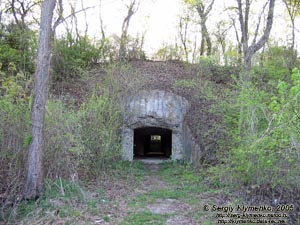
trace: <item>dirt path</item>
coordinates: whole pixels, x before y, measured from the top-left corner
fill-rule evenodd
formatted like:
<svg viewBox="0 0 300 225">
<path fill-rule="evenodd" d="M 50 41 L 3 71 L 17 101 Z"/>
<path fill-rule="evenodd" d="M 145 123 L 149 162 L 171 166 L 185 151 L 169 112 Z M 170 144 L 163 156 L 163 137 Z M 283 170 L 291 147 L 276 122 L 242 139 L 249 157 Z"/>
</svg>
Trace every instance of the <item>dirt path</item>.
<svg viewBox="0 0 300 225">
<path fill-rule="evenodd" d="M 180 189 L 180 182 L 173 184 L 169 181 L 165 180 L 166 176 L 162 174 L 163 167 L 159 164 L 145 164 L 145 172 L 144 180 L 136 187 L 132 191 L 124 201 L 119 202 L 121 211 L 119 212 L 122 218 L 117 219 L 119 224 L 133 224 L 137 225 L 148 224 L 182 225 L 194 225 L 199 224 L 193 216 L 196 210 L 194 205 L 189 204 L 186 200 L 193 198 L 192 196 L 187 196 L 187 193 L 185 189 Z"/>
<path fill-rule="evenodd" d="M 166 225 L 192 225 L 197 223 L 190 217 L 185 214 L 192 208 L 187 204 L 180 200 L 175 199 L 171 199 L 165 198 L 167 199 L 157 199 L 154 203 L 146 205 L 145 208 L 149 209 L 153 214 L 158 214 L 162 215 L 169 214 L 173 214 L 166 220 Z M 151 171 L 146 180 L 144 184 L 148 186 L 148 190 L 158 190 L 162 187 L 172 190 L 174 187 L 162 180 L 157 174 L 160 168 L 160 165 L 149 164 L 147 170 Z"/>
</svg>

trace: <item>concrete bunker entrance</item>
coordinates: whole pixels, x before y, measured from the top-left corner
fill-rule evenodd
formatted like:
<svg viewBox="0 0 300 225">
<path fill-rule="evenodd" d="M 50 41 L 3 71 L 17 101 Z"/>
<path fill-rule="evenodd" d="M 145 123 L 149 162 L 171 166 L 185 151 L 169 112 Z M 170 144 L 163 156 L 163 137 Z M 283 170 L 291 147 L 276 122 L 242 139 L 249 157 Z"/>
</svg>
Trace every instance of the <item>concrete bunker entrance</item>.
<svg viewBox="0 0 300 225">
<path fill-rule="evenodd" d="M 189 104 L 187 100 L 180 96 L 175 94 L 159 90 L 151 90 L 149 91 L 142 91 L 134 95 L 127 96 L 123 106 L 124 108 L 124 122 L 122 132 L 122 159 L 131 161 L 135 158 L 151 157 L 162 158 L 174 160 L 181 160 L 185 158 L 184 131 L 184 121 L 186 113 L 189 108 Z"/>
<path fill-rule="evenodd" d="M 138 159 L 139 158 L 153 158 L 151 157 L 160 158 L 169 158 L 172 154 L 172 130 L 164 128 L 158 127 L 140 127 L 142 128 L 138 128 L 134 129 L 134 145 L 133 150 L 134 158 Z"/>
</svg>

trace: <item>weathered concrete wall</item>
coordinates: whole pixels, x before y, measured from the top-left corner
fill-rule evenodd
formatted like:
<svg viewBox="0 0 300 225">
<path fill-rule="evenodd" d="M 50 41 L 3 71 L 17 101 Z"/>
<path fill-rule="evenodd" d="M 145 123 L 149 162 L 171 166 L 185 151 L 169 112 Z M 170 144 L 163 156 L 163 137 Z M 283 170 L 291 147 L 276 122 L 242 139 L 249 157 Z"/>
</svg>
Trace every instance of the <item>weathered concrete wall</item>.
<svg viewBox="0 0 300 225">
<path fill-rule="evenodd" d="M 124 126 L 123 128 L 122 135 L 122 157 L 124 160 L 131 161 L 133 160 L 133 148 L 134 134 L 134 130 L 132 128 Z"/>
<path fill-rule="evenodd" d="M 184 124 L 183 124 L 186 113 L 189 108 L 189 102 L 182 97 L 171 93 L 158 90 L 154 90 L 150 91 L 144 91 L 128 97 L 124 105 L 124 119 L 122 135 L 122 149 L 123 159 L 132 161 L 133 157 L 133 147 L 134 129 L 144 127 L 157 127 L 166 128 L 172 130 L 172 153 L 171 158 L 174 160 L 179 160 L 183 159 L 185 155 L 184 153 L 183 134 Z"/>
<path fill-rule="evenodd" d="M 200 146 L 197 142 L 193 136 L 191 131 L 187 124 L 184 123 L 183 130 L 183 137 L 184 155 L 185 153 L 184 158 L 185 160 L 192 163 L 198 161 L 201 157 L 201 150 Z"/>
</svg>

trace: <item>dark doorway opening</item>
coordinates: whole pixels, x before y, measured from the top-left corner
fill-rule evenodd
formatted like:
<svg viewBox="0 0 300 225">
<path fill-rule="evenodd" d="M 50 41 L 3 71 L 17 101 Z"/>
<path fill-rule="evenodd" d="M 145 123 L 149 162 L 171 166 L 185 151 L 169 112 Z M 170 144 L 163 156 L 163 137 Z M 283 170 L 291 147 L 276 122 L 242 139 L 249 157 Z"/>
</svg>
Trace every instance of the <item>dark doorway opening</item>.
<svg viewBox="0 0 300 225">
<path fill-rule="evenodd" d="M 134 130 L 134 157 L 136 158 L 151 157 L 155 157 L 168 158 L 171 156 L 172 142 L 172 130 L 158 127 L 145 127 L 141 128 L 138 128 Z"/>
</svg>

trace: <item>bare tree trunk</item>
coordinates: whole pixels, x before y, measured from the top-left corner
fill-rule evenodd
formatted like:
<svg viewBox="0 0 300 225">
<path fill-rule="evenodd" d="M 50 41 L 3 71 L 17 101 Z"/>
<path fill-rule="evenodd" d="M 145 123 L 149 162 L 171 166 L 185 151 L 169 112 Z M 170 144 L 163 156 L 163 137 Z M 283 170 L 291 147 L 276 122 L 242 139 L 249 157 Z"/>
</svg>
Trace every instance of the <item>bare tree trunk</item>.
<svg viewBox="0 0 300 225">
<path fill-rule="evenodd" d="M 189 56 L 189 54 L 187 44 L 187 38 L 188 24 L 190 20 L 189 15 L 185 16 L 187 17 L 181 17 L 179 20 L 179 34 L 182 46 L 183 46 L 183 48 L 185 56 L 185 61 L 188 62 Z"/>
<path fill-rule="evenodd" d="M 202 30 L 204 35 L 207 47 L 207 54 L 208 56 L 212 54 L 212 45 L 210 36 L 207 29 L 206 24 L 203 24 L 202 26 Z"/>
<path fill-rule="evenodd" d="M 237 52 L 238 54 L 238 59 L 237 61 L 238 65 L 242 65 L 242 47 L 241 38 L 239 37 L 239 33 L 237 28 L 236 26 L 235 19 L 233 18 L 231 18 L 233 27 L 234 27 L 236 40 L 237 40 L 238 46 Z"/>
<path fill-rule="evenodd" d="M 245 90 L 249 87 L 251 78 L 250 76 L 250 72 L 252 68 L 252 61 L 254 54 L 262 48 L 266 43 L 269 37 L 271 30 L 273 22 L 274 9 L 275 5 L 275 0 L 269 0 L 269 7 L 268 12 L 267 19 L 264 31 L 261 37 L 256 41 L 258 34 L 258 28 L 260 24 L 260 18 L 259 20 L 254 35 L 254 39 L 249 47 L 249 31 L 248 29 L 251 0 L 245 0 L 245 8 L 243 8 L 242 0 L 237 0 L 238 8 L 238 13 L 241 30 L 241 44 L 243 52 L 243 61 L 244 59 L 243 66 L 242 79 L 243 83 L 242 85 L 242 89 Z M 248 108 L 250 116 L 250 127 L 243 115 L 246 109 L 243 107 L 240 108 L 240 116 L 241 120 L 240 127 L 240 131 L 244 133 L 248 132 L 252 135 L 256 133 L 255 114 L 255 109 L 252 105 Z"/>
<path fill-rule="evenodd" d="M 208 56 L 211 55 L 212 51 L 212 45 L 210 36 L 207 28 L 206 23 L 208 16 L 212 9 L 214 2 L 214 0 L 211 0 L 206 9 L 204 5 L 201 1 L 196 5 L 196 9 L 200 18 L 201 21 L 200 21 L 202 37 L 200 49 L 200 54 L 201 56 L 204 55 L 205 49 L 205 44 L 207 48 L 206 50 Z"/>
<path fill-rule="evenodd" d="M 205 39 L 203 35 L 202 35 L 200 47 L 200 56 L 203 56 L 205 52 Z"/>
<path fill-rule="evenodd" d="M 132 0 L 130 4 L 127 7 L 128 11 L 127 12 L 127 16 L 124 18 L 122 26 L 122 30 L 120 43 L 119 54 L 119 59 L 121 60 L 125 60 L 126 56 L 126 46 L 128 39 L 128 30 L 130 22 L 131 17 L 132 17 L 137 10 L 137 5 L 136 0 Z"/>
<path fill-rule="evenodd" d="M 100 7 L 99 11 L 100 9 L 100 16 L 99 14 L 100 20 L 100 26 L 102 38 L 102 40 L 104 40 L 106 36 L 105 35 L 104 26 L 102 16 L 102 0 L 100 0 L 99 6 L 100 4 L 99 9 Z"/>
<path fill-rule="evenodd" d="M 294 50 L 295 48 L 295 20 L 298 15 L 299 17 L 300 9 L 300 1 L 294 0 L 283 0 L 284 3 L 288 12 L 291 21 L 292 27 L 292 38 L 291 49 Z"/>
<path fill-rule="evenodd" d="M 258 30 L 255 31 L 255 38 L 250 46 L 249 45 L 248 43 L 249 39 L 249 35 L 248 26 L 249 20 L 250 4 L 250 0 L 246 0 L 246 6 L 244 12 L 246 13 L 243 13 L 242 2 L 242 0 L 237 0 L 238 4 L 239 15 L 239 19 L 242 33 L 242 44 L 244 60 L 244 68 L 246 71 L 251 69 L 252 65 L 252 59 L 255 53 L 261 49 L 264 46 L 268 39 L 272 28 L 274 11 L 275 4 L 275 0 L 269 0 L 269 7 L 266 25 L 263 33 L 259 40 L 256 43 L 256 38 L 258 34 Z M 250 79 L 249 77 L 245 77 L 245 81 L 249 81 Z"/>
<path fill-rule="evenodd" d="M 193 45 L 192 59 L 192 63 L 194 63 L 196 58 L 197 44 L 197 37 L 195 34 L 194 47 Z"/>
<path fill-rule="evenodd" d="M 27 170 L 27 177 L 25 189 L 25 198 L 28 199 L 36 198 L 41 195 L 43 183 L 43 170 L 42 166 L 43 148 L 43 132 L 44 118 L 48 84 L 50 64 L 52 43 L 52 26 L 53 12 L 56 4 L 56 0 L 44 0 L 42 4 L 39 41 L 35 76 L 34 93 L 33 103 L 31 111 L 31 128 L 32 140 L 29 148 L 29 152 Z"/>
<path fill-rule="evenodd" d="M 231 26 L 225 27 L 225 25 L 222 21 L 218 23 L 217 24 L 217 29 L 214 34 L 221 47 L 221 50 L 225 66 L 226 65 L 228 65 L 228 57 L 226 55 L 226 39 L 228 30 L 233 26 Z"/>
</svg>

